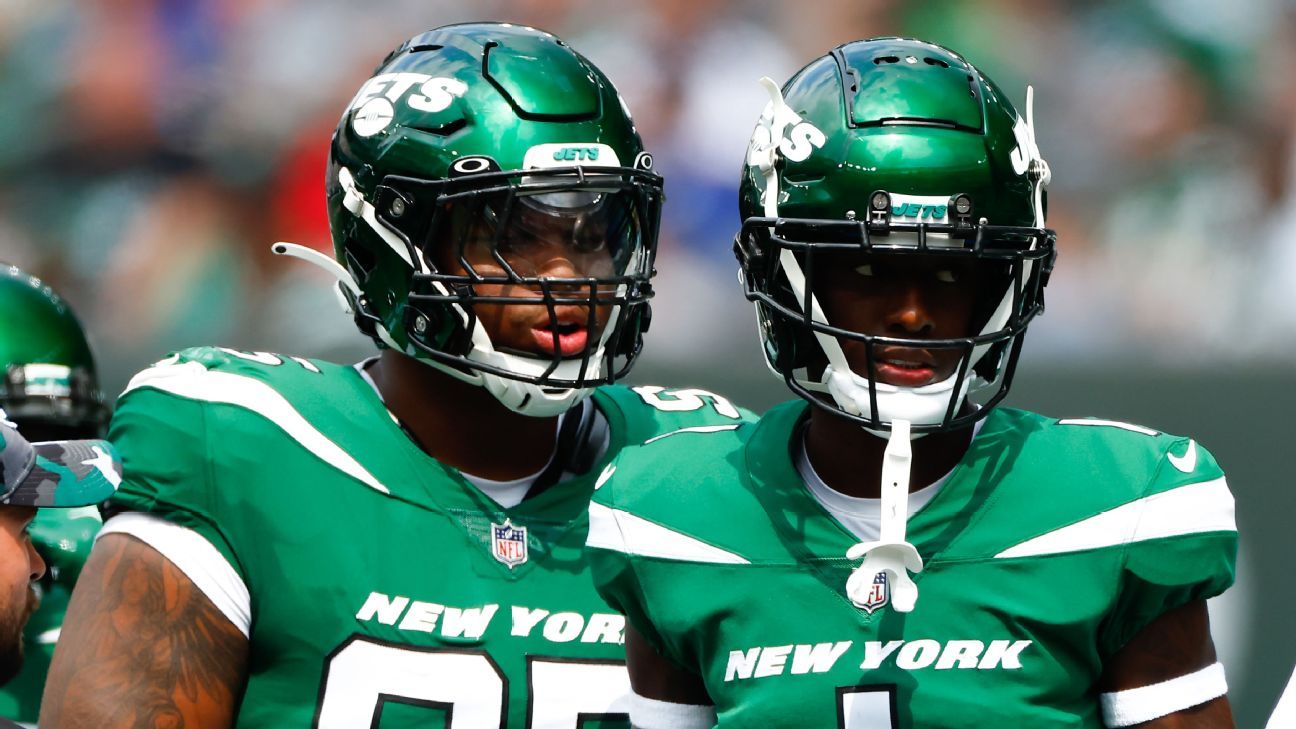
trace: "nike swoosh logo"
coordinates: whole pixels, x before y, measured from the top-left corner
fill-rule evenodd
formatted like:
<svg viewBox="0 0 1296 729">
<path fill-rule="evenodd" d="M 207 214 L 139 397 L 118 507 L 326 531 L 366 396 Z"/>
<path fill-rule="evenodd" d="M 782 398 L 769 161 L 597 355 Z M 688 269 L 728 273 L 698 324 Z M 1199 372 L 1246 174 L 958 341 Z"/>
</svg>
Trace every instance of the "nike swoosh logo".
<svg viewBox="0 0 1296 729">
<path fill-rule="evenodd" d="M 599 477 L 598 477 L 594 486 L 594 490 L 598 490 L 609 480 L 616 470 L 616 466 L 613 464 L 609 464 L 601 473 Z"/>
<path fill-rule="evenodd" d="M 1196 467 L 1197 457 L 1197 449 L 1195 441 L 1190 440 L 1186 452 L 1181 456 L 1175 456 L 1174 454 L 1167 452 L 1167 457 L 1171 464 L 1178 470 L 1184 473 L 1190 473 L 1194 471 Z"/>
</svg>

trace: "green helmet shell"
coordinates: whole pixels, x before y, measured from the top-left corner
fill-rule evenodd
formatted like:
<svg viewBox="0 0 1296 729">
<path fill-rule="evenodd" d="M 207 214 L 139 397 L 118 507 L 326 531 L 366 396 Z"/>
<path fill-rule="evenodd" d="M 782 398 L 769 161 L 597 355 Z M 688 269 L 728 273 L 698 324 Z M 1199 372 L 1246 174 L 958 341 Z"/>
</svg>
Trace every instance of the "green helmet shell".
<svg viewBox="0 0 1296 729">
<path fill-rule="evenodd" d="M 1025 169 L 1035 142 L 1024 134 L 1025 123 L 1000 89 L 960 56 L 940 46 L 910 39 L 880 38 L 845 44 L 801 69 L 784 87 L 784 101 L 801 119 L 793 126 L 791 147 L 796 147 L 796 126 L 807 123 L 822 133 L 821 145 L 807 141 L 782 159 L 779 217 L 845 220 L 850 210 L 862 217 L 871 194 L 878 189 L 897 195 L 949 197 L 964 193 L 972 199 L 977 215 L 992 225 L 1037 226 L 1033 200 L 1034 186 Z M 741 182 L 740 205 L 743 218 L 763 216 L 763 180 L 759 168 L 747 164 Z M 922 219 L 920 213 L 896 218 Z"/>
<path fill-rule="evenodd" d="M 748 298 L 756 302 L 768 364 L 799 394 L 882 431 L 901 418 L 919 432 L 962 426 L 983 415 L 1006 394 L 1027 323 L 1043 309 L 1042 291 L 1053 263 L 1055 234 L 1045 227 L 1045 189 L 1051 174 L 1036 145 L 1032 121 L 1022 117 L 996 85 L 959 55 L 943 47 L 913 39 L 877 38 L 844 44 L 808 64 L 781 88 L 768 84 L 773 99 L 756 126 L 741 177 L 739 203 L 745 224 L 735 243 Z M 979 315 L 985 326 L 965 338 L 917 341 L 848 331 L 830 325 L 813 296 L 813 257 L 820 251 L 857 247 L 863 254 L 968 256 L 1004 275 L 1002 289 L 988 290 Z M 944 382 L 916 388 L 889 386 L 848 370 L 840 340 L 864 341 L 870 361 L 876 344 L 960 350 L 961 370 Z M 981 393 L 981 407 L 965 410 L 959 407 L 968 393 Z"/>
<path fill-rule="evenodd" d="M 492 22 L 445 26 L 411 38 L 388 56 L 348 105 L 334 134 L 328 171 L 327 200 L 336 258 L 356 285 L 347 295 L 360 328 L 380 344 L 464 373 L 464 380 L 486 374 L 523 380 L 552 389 L 577 388 L 609 381 L 623 372 L 638 351 L 646 324 L 661 186 L 620 95 L 601 71 L 555 36 L 527 27 Z M 546 366 L 520 373 L 506 363 L 477 361 L 468 354 L 484 342 L 474 328 L 471 293 L 437 271 L 437 246 L 450 245 L 432 234 L 447 195 L 458 201 L 475 190 L 512 193 L 546 181 L 551 187 L 565 179 L 570 189 L 592 184 L 579 170 L 596 170 L 600 179 L 637 200 L 640 250 L 619 284 L 618 316 L 607 354 L 625 356 L 624 369 L 589 365 L 575 378 L 555 378 Z M 562 179 L 552 176 L 563 170 L 573 173 Z M 519 174 L 543 167 L 542 174 Z"/>
<path fill-rule="evenodd" d="M 0 407 L 28 433 L 54 432 L 63 437 L 93 437 L 102 434 L 108 414 L 98 384 L 94 360 L 81 325 L 70 308 L 48 285 L 14 266 L 0 267 L 0 367 Z"/>
</svg>

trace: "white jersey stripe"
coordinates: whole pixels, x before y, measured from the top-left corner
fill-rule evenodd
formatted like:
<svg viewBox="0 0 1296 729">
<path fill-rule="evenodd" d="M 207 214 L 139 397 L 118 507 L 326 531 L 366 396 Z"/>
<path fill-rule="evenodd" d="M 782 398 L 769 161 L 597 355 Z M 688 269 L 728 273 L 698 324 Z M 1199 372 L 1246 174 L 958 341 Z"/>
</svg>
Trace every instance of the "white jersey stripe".
<svg viewBox="0 0 1296 729">
<path fill-rule="evenodd" d="M 207 539 L 194 530 L 169 522 L 158 516 L 137 512 L 125 512 L 110 518 L 96 536 L 96 541 L 108 534 L 127 534 L 147 544 L 180 569 L 211 602 L 246 636 L 250 636 L 251 607 L 249 590 L 237 571 Z"/>
<path fill-rule="evenodd" d="M 1208 702 L 1227 693 L 1227 684 L 1223 665 L 1217 662 L 1197 671 L 1169 680 L 1143 687 L 1101 694 L 1100 701 L 1104 722 L 1107 727 L 1124 727 L 1143 723 Z"/>
<path fill-rule="evenodd" d="M 139 388 L 150 387 L 192 400 L 238 406 L 260 415 L 276 425 L 286 434 L 324 462 L 382 493 L 389 493 L 388 489 L 345 451 L 321 433 L 310 423 L 278 392 L 264 382 L 237 374 L 208 370 L 198 361 L 181 364 L 155 366 L 139 373 L 131 380 L 123 394 Z"/>
<path fill-rule="evenodd" d="M 682 433 L 710 433 L 736 430 L 741 424 L 725 424 L 721 425 L 694 426 L 682 428 L 655 436 L 643 442 L 646 445 L 666 437 Z"/>
<path fill-rule="evenodd" d="M 1058 421 L 1058 425 L 1091 426 L 1113 427 L 1150 436 L 1160 435 L 1158 431 L 1146 427 L 1119 421 L 1107 420 L 1092 418 L 1073 418 L 1071 419 L 1062 419 Z"/>
<path fill-rule="evenodd" d="M 1229 491 L 1224 476 L 1210 481 L 1188 484 L 1131 502 L 1018 544 L 997 554 L 995 558 L 1010 558 L 1067 553 L 1169 537 L 1212 532 L 1235 532 L 1234 499 Z"/>
<path fill-rule="evenodd" d="M 589 513 L 591 524 L 586 546 L 627 554 L 692 562 L 726 564 L 749 564 L 748 560 L 734 554 L 621 510 L 614 509 L 597 503 L 591 503 Z"/>
</svg>

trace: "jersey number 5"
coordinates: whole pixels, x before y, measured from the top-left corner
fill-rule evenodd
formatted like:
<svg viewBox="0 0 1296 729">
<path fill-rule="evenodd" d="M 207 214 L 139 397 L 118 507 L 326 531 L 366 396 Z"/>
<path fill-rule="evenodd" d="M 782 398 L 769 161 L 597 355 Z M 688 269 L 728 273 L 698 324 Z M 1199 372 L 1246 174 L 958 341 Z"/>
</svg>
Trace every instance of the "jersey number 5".
<svg viewBox="0 0 1296 729">
<path fill-rule="evenodd" d="M 482 651 L 410 647 L 354 636 L 333 653 L 326 665 L 314 728 L 327 729 L 380 726 L 383 709 L 390 704 L 401 704 L 443 715 L 446 729 L 502 729 L 507 723 L 508 679 L 490 656 Z M 548 659 L 527 656 L 527 726 L 536 729 L 574 729 L 591 720 L 628 719 L 629 680 L 623 663 Z"/>
<path fill-rule="evenodd" d="M 661 386 L 645 385 L 632 388 L 647 404 L 658 410 L 665 412 L 689 412 L 702 409 L 709 403 L 718 414 L 736 420 L 742 418 L 739 410 L 726 398 L 704 390 L 696 389 L 667 389 Z"/>
</svg>

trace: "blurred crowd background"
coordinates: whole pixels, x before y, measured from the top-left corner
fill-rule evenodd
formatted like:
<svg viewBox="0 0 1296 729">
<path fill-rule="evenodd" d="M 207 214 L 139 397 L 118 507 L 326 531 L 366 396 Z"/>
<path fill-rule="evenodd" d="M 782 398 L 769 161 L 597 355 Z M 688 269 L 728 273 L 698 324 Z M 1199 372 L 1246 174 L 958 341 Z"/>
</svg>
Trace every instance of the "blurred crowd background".
<svg viewBox="0 0 1296 729">
<path fill-rule="evenodd" d="M 765 74 L 779 80 L 840 42 L 874 35 L 920 36 L 955 48 L 986 72 L 1023 108 L 1027 82 L 1035 86 L 1039 146 L 1053 169 L 1049 222 L 1059 232 L 1060 259 L 1047 296 L 1047 315 L 1032 327 L 1023 367 L 1027 373 L 1100 372 L 1098 384 L 1125 383 L 1128 389 L 1158 393 L 1173 376 L 1187 377 L 1162 396 L 1165 408 L 1136 420 L 1182 424 L 1196 435 L 1236 411 L 1219 436 L 1221 463 L 1266 488 L 1234 487 L 1253 514 L 1269 503 L 1296 504 L 1282 475 L 1258 469 L 1257 439 L 1242 436 L 1258 413 L 1296 404 L 1296 4 L 1290 0 L 0 0 L 0 258 L 46 278 L 75 306 L 91 333 L 108 393 L 117 393 L 131 373 L 170 350 L 205 343 L 353 360 L 372 350 L 337 308 L 326 279 L 312 268 L 269 254 L 276 239 L 330 249 L 322 188 L 329 136 L 344 105 L 390 47 L 426 27 L 467 20 L 501 19 L 556 31 L 603 69 L 622 91 L 668 184 L 653 331 L 639 372 L 668 374 L 673 381 L 739 382 L 762 376 L 751 306 L 742 300 L 730 243 L 738 225 L 736 190 L 742 156 L 765 97 L 756 80 Z M 1276 605 L 1263 620 L 1259 599 L 1296 600 L 1289 565 L 1278 555 L 1247 578 L 1239 607 L 1222 628 L 1242 649 L 1223 647 L 1232 677 L 1258 687 L 1242 711 L 1258 722 L 1296 656 L 1296 630 Z M 1256 399 L 1191 400 L 1222 380 Z M 1253 626 L 1287 625 L 1264 671 L 1250 669 L 1274 639 Z M 772 379 L 748 398 L 758 409 L 787 394 Z M 1054 384 L 1037 373 L 1034 392 L 1047 401 Z"/>
<path fill-rule="evenodd" d="M 504 19 L 554 30 L 602 67 L 621 88 L 668 183 L 657 322 L 646 361 L 694 366 L 702 359 L 756 354 L 751 312 L 737 292 L 730 243 L 738 224 L 735 195 L 740 159 L 765 97 L 755 81 L 764 74 L 780 80 L 837 43 L 869 35 L 906 34 L 946 43 L 984 69 L 1023 107 L 1026 83 L 1035 84 L 1040 146 L 1054 169 L 1049 221 L 1060 232 L 1060 263 L 1049 291 L 1046 325 L 1034 328 L 1028 356 L 1038 361 L 1125 361 L 1178 367 L 1290 361 L 1296 346 L 1296 110 L 1296 12 L 1286 0 L 1192 0 L 913 2 L 877 0 L 442 1 L 438 0 L 0 0 L 0 257 L 44 276 L 71 300 L 91 328 L 110 387 L 155 354 L 205 341 L 319 354 L 361 352 L 368 346 L 340 319 L 319 276 L 267 252 L 275 239 L 329 247 L 321 188 L 328 138 L 343 106 L 388 49 L 420 29 L 462 20 Z"/>
</svg>

